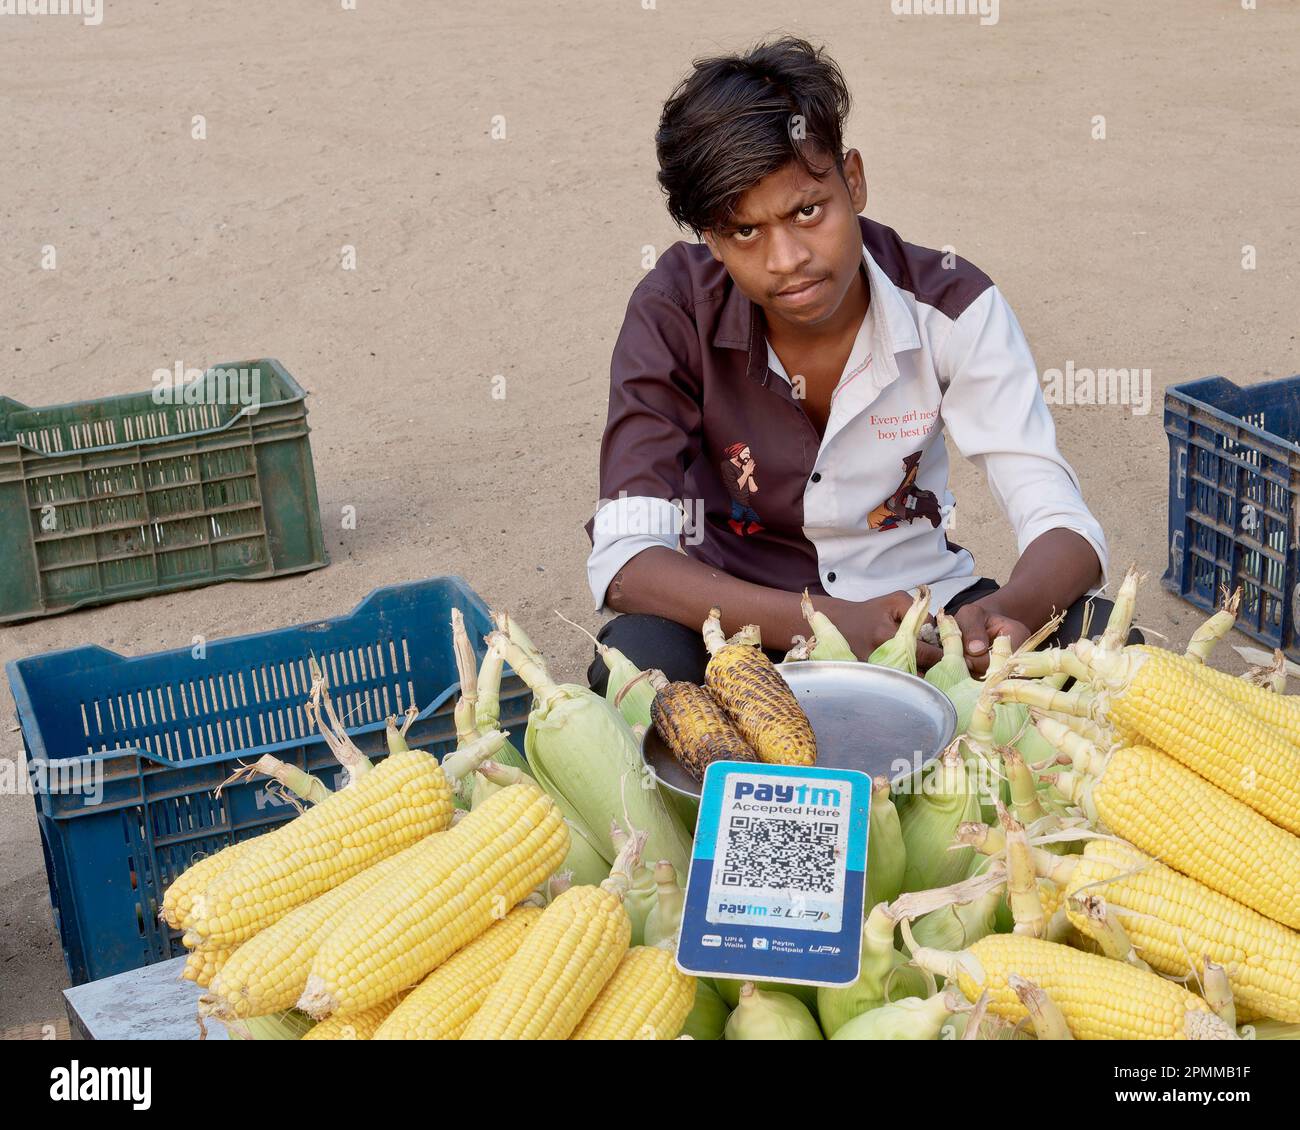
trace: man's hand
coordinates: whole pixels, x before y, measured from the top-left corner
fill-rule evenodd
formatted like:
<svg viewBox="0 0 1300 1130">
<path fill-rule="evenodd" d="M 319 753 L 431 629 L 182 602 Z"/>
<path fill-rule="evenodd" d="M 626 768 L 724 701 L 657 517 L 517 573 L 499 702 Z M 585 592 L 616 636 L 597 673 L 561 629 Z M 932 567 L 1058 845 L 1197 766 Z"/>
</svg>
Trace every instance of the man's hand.
<svg viewBox="0 0 1300 1130">
<path fill-rule="evenodd" d="M 1002 613 L 993 606 L 977 600 L 963 606 L 954 614 L 964 641 L 967 666 L 973 675 L 982 676 L 988 668 L 988 652 L 994 640 L 1000 635 L 1009 635 L 1013 648 L 1018 648 L 1031 633 L 1025 624 Z"/>
<path fill-rule="evenodd" d="M 834 612 L 829 613 L 861 661 L 865 661 L 877 647 L 895 635 L 901 622 L 912 607 L 913 599 L 911 593 L 902 590 L 856 604 L 844 623 L 839 623 Z M 917 664 L 920 671 L 926 670 L 942 657 L 942 649 L 917 641 Z"/>
</svg>

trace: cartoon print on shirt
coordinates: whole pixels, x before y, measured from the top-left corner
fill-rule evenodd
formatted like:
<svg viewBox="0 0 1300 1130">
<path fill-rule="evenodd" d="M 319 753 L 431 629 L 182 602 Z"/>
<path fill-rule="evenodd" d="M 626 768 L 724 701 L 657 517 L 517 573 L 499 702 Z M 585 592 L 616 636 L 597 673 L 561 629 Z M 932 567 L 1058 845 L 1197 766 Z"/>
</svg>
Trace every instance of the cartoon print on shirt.
<svg viewBox="0 0 1300 1130">
<path fill-rule="evenodd" d="M 758 514 L 752 506 L 752 499 L 759 489 L 754 476 L 756 465 L 748 444 L 739 441 L 725 448 L 726 457 L 720 464 L 722 479 L 732 500 L 728 524 L 735 534 L 743 537 L 761 532 L 763 528 Z"/>
<path fill-rule="evenodd" d="M 921 456 L 921 452 L 914 452 L 903 460 L 904 478 L 899 487 L 880 505 L 871 511 L 868 520 L 869 528 L 873 530 L 891 530 L 904 521 L 909 523 L 920 517 L 928 518 L 936 529 L 942 522 L 941 507 L 935 494 L 931 491 L 918 489 L 914 485 Z"/>
</svg>

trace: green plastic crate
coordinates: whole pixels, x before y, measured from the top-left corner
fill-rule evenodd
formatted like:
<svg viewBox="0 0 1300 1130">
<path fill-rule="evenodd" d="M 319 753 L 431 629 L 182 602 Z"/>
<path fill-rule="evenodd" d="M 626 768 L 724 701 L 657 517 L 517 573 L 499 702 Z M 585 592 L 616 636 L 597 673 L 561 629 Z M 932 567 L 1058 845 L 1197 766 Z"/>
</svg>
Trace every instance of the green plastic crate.
<svg viewBox="0 0 1300 1130">
<path fill-rule="evenodd" d="M 188 386 L 33 409 L 0 396 L 0 623 L 50 615 L 80 607 L 233 580 L 263 579 L 327 565 L 306 417 L 305 392 L 277 360 L 263 359 L 219 364 Z"/>
</svg>

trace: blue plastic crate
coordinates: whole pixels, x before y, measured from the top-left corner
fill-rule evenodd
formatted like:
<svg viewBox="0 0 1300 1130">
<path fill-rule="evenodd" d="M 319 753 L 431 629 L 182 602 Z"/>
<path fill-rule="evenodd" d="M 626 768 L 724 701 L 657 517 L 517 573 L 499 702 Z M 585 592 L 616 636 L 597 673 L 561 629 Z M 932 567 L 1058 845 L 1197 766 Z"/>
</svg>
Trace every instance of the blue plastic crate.
<svg viewBox="0 0 1300 1130">
<path fill-rule="evenodd" d="M 1217 375 L 1168 389 L 1165 402 L 1165 426 L 1170 446 L 1169 565 L 1163 579 L 1165 586 L 1207 612 L 1218 606 L 1221 588 L 1243 589 L 1237 628 L 1272 648 L 1282 648 L 1292 660 L 1300 661 L 1300 495 L 1300 375 L 1243 388 Z"/>
<path fill-rule="evenodd" d="M 183 954 L 178 935 L 157 919 L 163 891 L 195 857 L 271 829 L 294 815 L 294 809 L 268 792 L 265 778 L 214 791 L 238 766 L 268 752 L 337 786 L 342 772 L 303 711 L 310 685 L 309 656 L 322 664 L 335 702 L 359 748 L 377 760 L 385 754 L 385 718 L 414 704 L 422 710 L 407 736 L 412 745 L 441 755 L 455 746 L 453 711 L 457 680 L 449 623 L 450 609 L 459 608 L 480 654 L 491 625 L 487 606 L 460 577 L 446 577 L 376 589 L 346 616 L 247 636 L 208 642 L 201 658 L 186 649 L 128 658 L 92 645 L 10 661 L 7 668 L 30 767 L 50 766 L 32 782 L 52 904 L 71 980 L 77 984 Z M 520 679 L 507 671 L 501 695 L 501 724 L 521 737 L 532 697 Z M 97 782 L 98 802 L 86 794 L 90 782 Z"/>
</svg>

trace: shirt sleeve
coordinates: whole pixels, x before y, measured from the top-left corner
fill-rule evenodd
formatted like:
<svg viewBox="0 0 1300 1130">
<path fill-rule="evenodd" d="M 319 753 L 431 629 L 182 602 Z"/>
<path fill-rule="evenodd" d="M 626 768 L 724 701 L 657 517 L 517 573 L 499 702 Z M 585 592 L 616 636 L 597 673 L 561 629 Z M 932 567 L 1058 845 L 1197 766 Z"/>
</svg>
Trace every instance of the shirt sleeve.
<svg viewBox="0 0 1300 1130">
<path fill-rule="evenodd" d="M 588 562 L 588 577 L 597 610 L 604 608 L 607 585 L 628 560 L 653 544 L 678 549 L 683 526 L 682 498 L 687 469 L 700 453 L 701 417 L 700 352 L 694 318 L 683 303 L 656 283 L 652 271 L 634 290 L 612 355 L 609 407 L 600 456 L 600 497 L 595 516 L 586 528 L 594 544 Z"/>
<path fill-rule="evenodd" d="M 939 373 L 946 385 L 940 414 L 959 451 L 986 475 L 990 490 L 1015 531 L 1019 554 L 1043 533 L 1056 528 L 1070 529 L 1085 539 L 1096 552 L 1103 573 L 1092 594 L 1105 585 L 1108 572 L 1108 553 L 1103 530 L 1084 503 L 1077 477 L 1058 449 L 1054 424 L 1039 383 L 1037 369 L 1026 338 L 1010 306 L 996 287 L 990 287 L 956 319 L 940 358 Z"/>
</svg>

